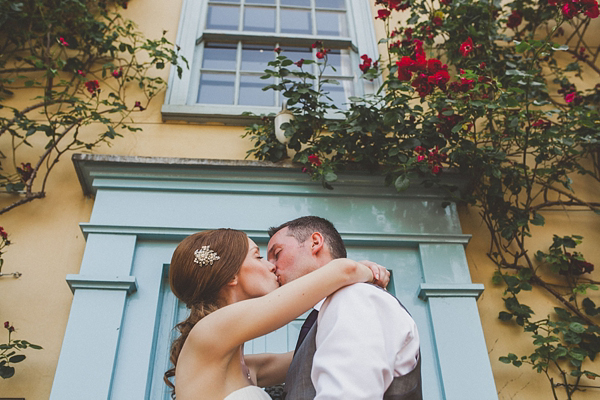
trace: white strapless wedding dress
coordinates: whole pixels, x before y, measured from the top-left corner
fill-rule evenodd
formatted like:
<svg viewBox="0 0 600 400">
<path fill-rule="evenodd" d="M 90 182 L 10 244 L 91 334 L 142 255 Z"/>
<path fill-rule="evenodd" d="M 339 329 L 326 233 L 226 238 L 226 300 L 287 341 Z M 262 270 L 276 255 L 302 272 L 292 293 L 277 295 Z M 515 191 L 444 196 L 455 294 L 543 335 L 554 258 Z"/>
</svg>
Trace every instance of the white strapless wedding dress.
<svg viewBox="0 0 600 400">
<path fill-rule="evenodd" d="M 271 400 L 271 398 L 265 391 L 260 388 L 256 386 L 251 385 L 237 390 L 226 396 L 224 400 Z"/>
</svg>

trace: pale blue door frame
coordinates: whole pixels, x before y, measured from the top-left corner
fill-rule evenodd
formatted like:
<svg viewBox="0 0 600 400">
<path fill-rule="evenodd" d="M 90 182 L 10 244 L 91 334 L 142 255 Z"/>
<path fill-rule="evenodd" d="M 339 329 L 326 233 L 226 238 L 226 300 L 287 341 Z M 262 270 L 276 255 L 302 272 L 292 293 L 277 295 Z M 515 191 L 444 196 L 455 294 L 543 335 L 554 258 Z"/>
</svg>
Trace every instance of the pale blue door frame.
<svg viewBox="0 0 600 400">
<path fill-rule="evenodd" d="M 169 331 L 180 316 L 179 307 L 168 290 L 166 275 L 171 254 L 178 241 L 197 230 L 227 227 L 241 229 L 263 247 L 268 240 L 267 229 L 290 219 L 305 215 L 320 215 L 334 222 L 348 247 L 350 257 L 371 259 L 389 267 L 393 278 L 391 288 L 412 313 L 419 327 L 422 343 L 424 394 L 426 400 L 498 399 L 476 303 L 484 285 L 471 283 L 464 250 L 470 236 L 462 234 L 455 204 L 442 208 L 443 194 L 431 189 L 414 188 L 401 195 L 383 185 L 380 177 L 360 173 L 342 174 L 333 191 L 323 189 L 296 168 L 257 162 L 74 155 L 74 162 L 84 193 L 96 197 L 90 222 L 80 224 L 87 241 L 79 274 L 66 276 L 74 297 L 50 399 L 55 400 L 82 399 L 164 399 L 165 391 L 160 379 L 167 363 Z M 287 333 L 275 334 L 249 345 L 251 352 L 266 348 L 289 348 L 294 329 L 290 328 Z"/>
</svg>

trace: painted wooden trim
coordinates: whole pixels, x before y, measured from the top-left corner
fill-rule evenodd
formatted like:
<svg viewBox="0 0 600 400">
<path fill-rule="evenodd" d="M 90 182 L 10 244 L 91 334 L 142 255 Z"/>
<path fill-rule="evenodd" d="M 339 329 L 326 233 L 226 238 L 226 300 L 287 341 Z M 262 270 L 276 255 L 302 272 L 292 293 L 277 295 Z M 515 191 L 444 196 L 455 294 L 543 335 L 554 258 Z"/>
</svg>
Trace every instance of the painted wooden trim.
<svg viewBox="0 0 600 400">
<path fill-rule="evenodd" d="M 434 340 L 442 386 L 444 400 L 498 400 L 498 397 L 483 332 L 475 299 L 467 297 L 433 297 L 428 300 Z"/>
<path fill-rule="evenodd" d="M 346 245 L 358 245 L 390 247 L 395 247 L 401 245 L 438 244 L 452 244 L 467 245 L 472 235 L 464 234 L 436 234 L 432 233 L 398 234 L 360 234 L 340 231 Z M 200 227 L 196 228 L 180 227 L 125 226 L 92 224 L 90 223 L 80 223 L 80 227 L 85 236 L 92 234 L 112 234 L 135 235 L 141 239 L 161 239 L 180 240 L 198 231 L 209 229 L 213 229 L 216 227 Z M 258 243 L 264 243 L 268 242 L 269 238 L 267 231 L 255 231 L 245 231 L 249 237 Z"/>
<path fill-rule="evenodd" d="M 120 342 L 121 330 L 128 293 L 127 288 L 131 288 L 131 269 L 137 241 L 136 236 L 128 235 L 98 234 L 90 234 L 87 238 L 86 246 L 79 275 L 69 276 L 76 288 L 80 286 L 85 290 L 75 290 L 66 330 L 49 400 L 80 399 L 86 398 L 101 399 L 109 399 L 114 375 L 114 369 Z M 102 284 L 110 286 L 110 291 Z"/>
<path fill-rule="evenodd" d="M 477 300 L 484 290 L 484 284 L 433 284 L 421 283 L 419 290 L 418 297 L 423 300 L 427 300 L 432 297 L 473 297 Z"/>
<path fill-rule="evenodd" d="M 138 288 L 137 282 L 135 276 L 114 277 L 92 276 L 88 275 L 68 274 L 66 280 L 74 294 L 77 289 L 108 290 L 121 290 L 126 291 L 128 295 L 134 293 Z"/>
<path fill-rule="evenodd" d="M 318 183 L 310 181 L 305 174 L 301 172 L 301 165 L 289 163 L 276 163 L 261 161 L 239 160 L 191 159 L 181 158 L 123 156 L 76 153 L 71 157 L 85 196 L 93 196 L 100 187 L 104 189 L 113 188 L 121 190 L 141 190 L 198 191 L 240 192 L 247 191 L 252 192 L 325 196 L 342 196 L 406 198 L 436 198 L 442 200 L 446 194 L 441 188 L 424 188 L 419 181 L 415 181 L 410 190 L 399 193 L 393 188 L 384 186 L 384 177 L 357 170 L 340 172 L 332 190 L 323 189 Z M 447 171 L 442 175 L 443 183 L 460 188 L 464 186 L 464 181 L 456 171 Z"/>
</svg>

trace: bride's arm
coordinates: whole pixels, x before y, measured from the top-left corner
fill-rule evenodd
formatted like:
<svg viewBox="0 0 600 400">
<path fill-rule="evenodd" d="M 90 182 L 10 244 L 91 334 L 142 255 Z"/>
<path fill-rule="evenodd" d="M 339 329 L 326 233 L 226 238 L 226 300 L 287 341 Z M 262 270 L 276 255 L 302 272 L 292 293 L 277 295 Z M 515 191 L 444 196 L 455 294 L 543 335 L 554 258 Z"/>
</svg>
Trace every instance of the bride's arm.
<svg viewBox="0 0 600 400">
<path fill-rule="evenodd" d="M 262 387 L 267 387 L 283 383 L 285 380 L 286 374 L 293 357 L 293 351 L 281 354 L 277 353 L 267 353 L 248 355 L 244 356 L 245 361 L 251 372 L 256 379 L 257 386 Z"/>
<path fill-rule="evenodd" d="M 191 333 L 195 337 L 214 352 L 226 353 L 245 342 L 273 331 L 283 326 L 314 306 L 320 300 L 342 287 L 353 283 L 373 281 L 373 274 L 369 268 L 364 265 L 349 259 L 336 259 L 322 267 L 281 287 L 262 297 L 241 301 L 224 307 L 205 317 Z"/>
</svg>

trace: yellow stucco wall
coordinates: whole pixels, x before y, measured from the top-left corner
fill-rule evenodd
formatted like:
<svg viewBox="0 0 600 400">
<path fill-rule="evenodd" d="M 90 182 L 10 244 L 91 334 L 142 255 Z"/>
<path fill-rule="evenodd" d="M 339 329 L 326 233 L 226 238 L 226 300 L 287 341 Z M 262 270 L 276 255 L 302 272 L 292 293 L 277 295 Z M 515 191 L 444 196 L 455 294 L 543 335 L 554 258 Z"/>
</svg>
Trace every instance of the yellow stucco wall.
<svg viewBox="0 0 600 400">
<path fill-rule="evenodd" d="M 71 304 L 72 295 L 65 280 L 66 274 L 78 273 L 85 244 L 78 223 L 89 221 L 94 199 L 84 198 L 71 161 L 66 157 L 56 168 L 49 181 L 46 199 L 38 200 L 0 216 L 0 224 L 8 232 L 13 243 L 6 251 L 3 272 L 20 271 L 23 275 L 18 279 L 0 277 L 0 323 L 9 320 L 17 329 L 15 336 L 43 346 L 41 351 L 27 350 L 28 359 L 18 367 L 14 378 L 0 381 L 0 397 L 23 397 L 29 400 L 48 399 Z M 523 340 L 520 330 L 499 321 L 496 314 L 504 308 L 501 299 L 502 289 L 491 285 L 493 266 L 486 256 L 489 236 L 475 209 L 463 208 L 460 213 L 464 232 L 472 234 L 473 238 L 466 250 L 473 281 L 485 284 L 486 289 L 478 304 L 500 399 L 547 399 L 552 397 L 547 381 L 525 366 L 518 369 L 498 362 L 498 357 L 511 351 L 525 353 L 529 351 L 529 342 Z M 112 147 L 103 146 L 97 153 L 123 155 L 223 159 L 243 159 L 251 143 L 240 138 L 243 128 L 181 123 L 163 123 L 160 112 L 164 94 L 152 102 L 149 109 L 136 115 L 136 124 L 142 131 L 117 140 Z M 532 252 L 547 248 L 551 241 L 551 232 L 582 235 L 586 238 L 581 250 L 591 262 L 600 265 L 600 249 L 596 244 L 600 236 L 598 218 L 588 211 L 566 212 L 559 209 L 546 214 L 547 224 L 536 235 L 530 246 Z M 181 1 L 131 1 L 123 14 L 136 21 L 147 37 L 158 38 L 164 28 L 170 41 L 174 41 L 180 16 Z M 529 303 L 541 318 L 554 306 L 547 297 L 534 294 Z M 586 198 L 600 199 L 600 185 L 581 185 Z M 12 199 L 0 194 L 0 206 L 9 204 Z M 591 399 L 598 395 L 592 391 L 576 398 Z M 378 21 L 377 28 L 381 35 L 381 25 Z M 1 333 L 0 343 L 6 338 Z M 166 80 L 166 70 L 161 73 Z"/>
</svg>

